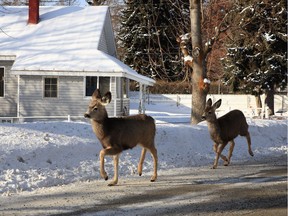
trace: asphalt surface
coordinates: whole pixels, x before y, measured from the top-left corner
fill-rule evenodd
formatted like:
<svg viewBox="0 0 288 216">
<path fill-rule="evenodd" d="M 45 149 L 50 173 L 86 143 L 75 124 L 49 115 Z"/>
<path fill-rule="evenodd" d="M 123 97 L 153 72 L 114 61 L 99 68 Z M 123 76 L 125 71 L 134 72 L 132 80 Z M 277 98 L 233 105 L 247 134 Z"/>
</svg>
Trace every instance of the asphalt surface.
<svg viewBox="0 0 288 216">
<path fill-rule="evenodd" d="M 267 158 L 252 164 L 248 161 L 235 163 L 227 167 L 221 166 L 214 170 L 207 166 L 176 169 L 159 172 L 159 176 L 156 182 L 149 182 L 150 174 L 143 174 L 143 176 L 121 177 L 120 175 L 118 185 L 113 187 L 108 187 L 104 180 L 97 180 L 89 182 L 79 182 L 67 185 L 41 189 L 31 192 L 24 192 L 7 197 L 3 196 L 0 197 L 0 215 L 83 215 L 87 216 L 96 215 L 158 215 L 211 215 L 215 216 L 220 215 L 250 215 L 261 216 L 259 215 L 287 216 L 287 155 L 279 158 Z"/>
</svg>

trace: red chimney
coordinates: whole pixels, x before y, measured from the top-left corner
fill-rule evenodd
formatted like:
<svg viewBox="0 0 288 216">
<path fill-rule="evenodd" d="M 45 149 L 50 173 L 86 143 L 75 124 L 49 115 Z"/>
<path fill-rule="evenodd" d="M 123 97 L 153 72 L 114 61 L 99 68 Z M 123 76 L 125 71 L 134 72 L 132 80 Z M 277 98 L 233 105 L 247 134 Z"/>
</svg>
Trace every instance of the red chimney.
<svg viewBox="0 0 288 216">
<path fill-rule="evenodd" d="M 28 24 L 37 24 L 39 21 L 39 0 L 29 0 L 29 11 Z"/>
</svg>

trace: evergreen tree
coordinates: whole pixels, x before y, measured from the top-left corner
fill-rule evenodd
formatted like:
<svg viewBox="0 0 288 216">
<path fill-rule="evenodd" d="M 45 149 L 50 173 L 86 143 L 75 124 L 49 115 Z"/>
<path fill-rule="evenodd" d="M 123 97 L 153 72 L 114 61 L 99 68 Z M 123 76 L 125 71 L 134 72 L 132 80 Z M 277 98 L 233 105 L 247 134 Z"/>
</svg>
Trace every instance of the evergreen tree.
<svg viewBox="0 0 288 216">
<path fill-rule="evenodd" d="M 226 83 L 232 83 L 234 91 L 241 90 L 247 93 L 253 94 L 257 96 L 263 93 L 269 94 L 274 92 L 275 88 L 279 88 L 284 89 L 287 85 L 287 3 L 283 0 L 272 0 L 260 1 L 255 0 L 251 1 L 240 1 L 240 4 L 237 4 L 230 14 L 230 21 L 236 25 L 231 30 L 231 39 L 228 43 L 228 53 L 224 63 L 226 71 Z M 266 101 L 271 111 L 273 115 L 273 101 Z"/>
<path fill-rule="evenodd" d="M 151 0 L 129 0 L 125 2 L 126 6 L 121 13 L 122 21 L 118 39 L 120 40 L 119 44 L 122 51 L 122 61 L 140 73 L 144 75 L 158 79 L 169 81 L 181 80 L 185 77 L 185 73 L 183 71 L 183 65 L 176 40 L 177 35 L 182 32 L 183 33 L 187 31 L 186 29 L 190 28 L 189 13 L 189 0 L 175 1 Z"/>
</svg>

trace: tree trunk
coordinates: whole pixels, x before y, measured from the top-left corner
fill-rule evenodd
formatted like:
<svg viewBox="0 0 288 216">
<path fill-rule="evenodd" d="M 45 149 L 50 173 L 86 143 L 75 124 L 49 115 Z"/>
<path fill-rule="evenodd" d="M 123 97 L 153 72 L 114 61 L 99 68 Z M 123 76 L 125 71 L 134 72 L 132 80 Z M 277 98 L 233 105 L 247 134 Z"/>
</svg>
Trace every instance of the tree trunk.
<svg viewBox="0 0 288 216">
<path fill-rule="evenodd" d="M 268 117 L 272 115 L 274 115 L 274 95 L 275 91 L 274 93 L 274 88 L 270 90 L 267 90 L 265 93 L 266 96 L 265 101 L 266 106 L 267 104 L 268 110 L 268 114 L 267 118 Z"/>
<path fill-rule="evenodd" d="M 261 115 L 262 110 L 262 106 L 261 95 L 259 94 L 257 95 L 255 95 L 256 107 L 257 108 L 256 112 L 259 118 Z"/>
<path fill-rule="evenodd" d="M 190 8 L 191 30 L 191 36 L 193 51 L 192 49 L 192 53 L 194 64 L 193 62 L 192 85 L 192 101 L 191 120 L 191 124 L 196 124 L 202 121 L 201 117 L 205 107 L 207 93 L 209 93 L 205 87 L 204 78 L 206 77 L 205 58 L 202 46 L 201 27 L 201 13 L 200 0 L 190 0 Z"/>
</svg>

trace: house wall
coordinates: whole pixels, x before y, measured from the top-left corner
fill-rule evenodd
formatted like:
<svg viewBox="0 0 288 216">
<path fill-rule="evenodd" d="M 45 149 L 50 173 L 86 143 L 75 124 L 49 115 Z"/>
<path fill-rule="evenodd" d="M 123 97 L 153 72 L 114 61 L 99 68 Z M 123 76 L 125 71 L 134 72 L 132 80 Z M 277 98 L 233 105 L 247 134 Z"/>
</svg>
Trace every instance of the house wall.
<svg viewBox="0 0 288 216">
<path fill-rule="evenodd" d="M 116 57 L 116 47 L 113 30 L 111 21 L 109 13 L 106 14 L 105 24 L 104 24 L 100 39 L 98 47 L 98 49 L 112 56 Z"/>
<path fill-rule="evenodd" d="M 108 50 L 107 43 L 105 36 L 104 31 L 102 31 L 98 47 L 98 49 L 108 54 L 109 54 Z"/>
<path fill-rule="evenodd" d="M 74 117 L 82 118 L 83 115 L 87 109 L 91 98 L 84 96 L 84 77 L 58 77 L 58 98 L 43 98 L 43 76 L 20 76 L 20 102 L 19 111 L 20 117 L 37 117 L 46 116 L 55 117 L 60 116 L 64 117 L 69 115 L 73 118 Z M 116 82 L 117 78 L 111 77 L 110 90 L 112 94 L 112 99 L 111 103 L 106 106 L 107 111 L 109 116 L 119 115 L 123 115 L 123 110 L 120 98 L 117 98 L 116 93 L 117 89 L 116 86 Z M 117 107 L 116 114 L 114 108 L 115 102 Z"/>
<path fill-rule="evenodd" d="M 4 60 L 6 61 L 0 61 L 0 66 L 5 68 L 4 77 L 5 75 L 4 93 L 4 97 L 0 97 L 0 116 L 3 117 L 16 117 L 17 115 L 17 98 L 18 100 L 17 93 L 17 80 L 18 80 L 17 76 L 13 75 L 11 75 L 10 70 L 12 65 L 14 61 L 10 60 L 8 61 Z"/>
<path fill-rule="evenodd" d="M 20 76 L 20 101 L 19 112 L 20 116 L 24 117 L 31 116 L 65 116 L 70 115 L 77 116 L 84 113 L 89 101 L 84 99 L 83 88 L 83 77 L 59 77 L 58 84 L 58 98 L 43 98 L 43 76 Z"/>
</svg>

